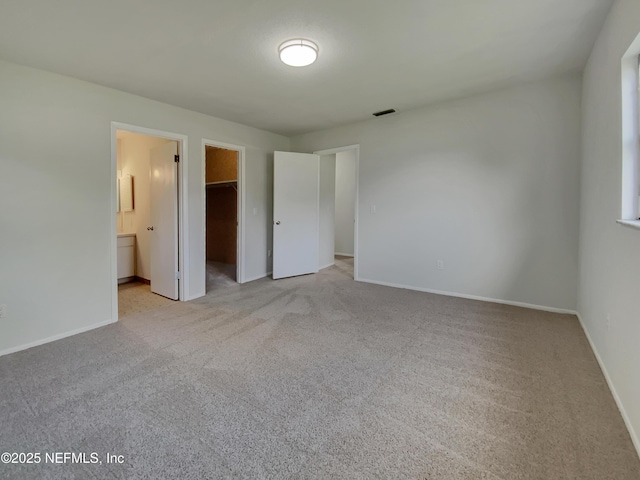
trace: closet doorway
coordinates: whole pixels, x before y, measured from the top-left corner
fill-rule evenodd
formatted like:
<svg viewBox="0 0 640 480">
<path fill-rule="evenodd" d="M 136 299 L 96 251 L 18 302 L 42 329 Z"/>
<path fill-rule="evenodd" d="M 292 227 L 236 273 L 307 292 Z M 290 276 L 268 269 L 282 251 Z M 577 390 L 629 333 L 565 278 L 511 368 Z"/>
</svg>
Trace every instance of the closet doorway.
<svg viewBox="0 0 640 480">
<path fill-rule="evenodd" d="M 206 262 L 205 277 L 206 293 L 242 282 L 242 248 L 241 209 L 242 167 L 243 149 L 239 147 L 211 142 L 204 142 L 205 212 L 205 254 Z"/>
</svg>

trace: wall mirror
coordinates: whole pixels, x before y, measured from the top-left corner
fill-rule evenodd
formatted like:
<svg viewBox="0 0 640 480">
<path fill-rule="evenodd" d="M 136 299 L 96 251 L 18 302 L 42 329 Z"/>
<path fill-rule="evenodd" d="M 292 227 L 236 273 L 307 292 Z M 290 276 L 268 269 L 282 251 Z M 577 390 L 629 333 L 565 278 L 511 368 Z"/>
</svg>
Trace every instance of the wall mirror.
<svg viewBox="0 0 640 480">
<path fill-rule="evenodd" d="M 117 178 L 116 181 L 117 192 L 116 195 L 116 213 L 120 213 L 121 209 L 120 204 L 120 178 Z"/>
<path fill-rule="evenodd" d="M 119 180 L 118 184 L 119 196 L 118 194 L 119 202 L 119 211 L 124 212 L 130 212 L 134 210 L 134 196 L 133 177 L 130 175 L 123 175 Z"/>
</svg>

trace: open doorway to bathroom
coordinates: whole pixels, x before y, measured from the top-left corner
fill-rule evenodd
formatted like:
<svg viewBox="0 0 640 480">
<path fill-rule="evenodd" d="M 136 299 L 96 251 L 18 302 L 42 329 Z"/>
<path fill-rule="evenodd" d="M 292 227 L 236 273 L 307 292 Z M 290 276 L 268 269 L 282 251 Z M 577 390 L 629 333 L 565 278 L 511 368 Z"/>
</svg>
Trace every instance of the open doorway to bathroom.
<svg viewBox="0 0 640 480">
<path fill-rule="evenodd" d="M 225 287 L 242 283 L 241 272 L 242 257 L 241 226 L 241 183 L 242 148 L 229 145 L 206 142 L 204 146 L 205 190 L 205 246 L 206 270 L 206 293 Z"/>
<path fill-rule="evenodd" d="M 121 129 L 116 129 L 116 202 L 117 290 L 118 319 L 167 305 L 179 299 L 179 280 L 180 274 L 178 258 L 179 233 L 178 214 L 178 168 L 181 146 L 179 140 Z"/>
</svg>

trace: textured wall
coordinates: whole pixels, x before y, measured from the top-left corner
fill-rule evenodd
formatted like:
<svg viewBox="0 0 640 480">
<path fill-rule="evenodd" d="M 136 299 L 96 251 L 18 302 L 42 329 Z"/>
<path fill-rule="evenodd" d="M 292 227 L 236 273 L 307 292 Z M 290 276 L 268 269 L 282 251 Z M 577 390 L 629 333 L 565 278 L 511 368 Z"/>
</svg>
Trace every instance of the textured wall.
<svg viewBox="0 0 640 480">
<path fill-rule="evenodd" d="M 358 275 L 364 280 L 571 310 L 576 308 L 578 246 L 581 76 L 569 75 L 504 90 L 292 138 L 292 150 L 309 152 L 355 144 L 360 144 L 359 187 Z M 437 259 L 444 262 L 444 270 L 436 269 Z"/>
<path fill-rule="evenodd" d="M 270 248 L 272 197 L 270 190 L 274 150 L 289 150 L 288 138 L 78 80 L 0 61 L 0 167 L 0 204 L 2 227 L 0 233 L 0 303 L 7 304 L 7 317 L 3 319 L 0 337 L 0 353 L 108 322 L 113 320 L 111 244 L 115 230 L 115 208 L 111 203 L 111 122 L 114 121 L 188 135 L 186 192 L 189 212 L 184 221 L 190 238 L 185 245 L 186 262 L 183 280 L 188 299 L 205 293 L 204 177 L 202 138 L 246 146 L 246 211 L 257 213 L 245 216 L 247 251 L 244 273 L 247 279 L 266 275 L 270 267 L 266 251 Z M 4 208 L 18 201 L 20 208 Z"/>
<path fill-rule="evenodd" d="M 622 128 L 621 60 L 640 32 L 640 3 L 636 0 L 619 0 L 615 4 L 596 44 L 584 74 L 581 192 L 580 270 L 578 308 L 584 325 L 602 362 L 617 395 L 639 451 L 640 415 L 640 346 L 640 231 L 616 224 L 615 220 L 621 217 L 623 141 Z M 636 50 L 629 53 L 640 54 L 640 43 L 636 43 Z"/>
</svg>

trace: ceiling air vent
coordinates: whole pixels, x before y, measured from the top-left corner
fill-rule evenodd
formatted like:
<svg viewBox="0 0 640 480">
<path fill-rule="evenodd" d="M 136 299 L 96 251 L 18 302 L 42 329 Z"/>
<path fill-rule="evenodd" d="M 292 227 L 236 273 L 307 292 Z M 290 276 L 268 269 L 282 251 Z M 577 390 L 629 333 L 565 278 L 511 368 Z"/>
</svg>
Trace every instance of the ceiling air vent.
<svg viewBox="0 0 640 480">
<path fill-rule="evenodd" d="M 394 113 L 396 113 L 396 110 L 394 109 L 389 109 L 385 110 L 373 113 L 373 115 L 377 117 L 386 115 Z"/>
</svg>

